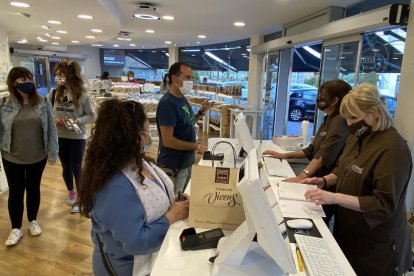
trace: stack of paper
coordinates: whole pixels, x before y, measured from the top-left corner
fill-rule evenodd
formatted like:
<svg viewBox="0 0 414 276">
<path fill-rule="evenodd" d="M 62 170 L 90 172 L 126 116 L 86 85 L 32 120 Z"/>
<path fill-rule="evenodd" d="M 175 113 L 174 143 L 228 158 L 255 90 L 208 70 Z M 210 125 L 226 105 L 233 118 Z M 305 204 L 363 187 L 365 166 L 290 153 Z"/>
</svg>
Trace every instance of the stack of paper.
<svg viewBox="0 0 414 276">
<path fill-rule="evenodd" d="M 297 183 L 283 182 L 279 182 L 279 204 L 284 217 L 301 218 L 308 218 L 325 217 L 325 214 L 321 205 L 319 206 L 307 200 L 304 195 L 307 190 L 312 189 L 316 189 L 316 185 L 303 184 Z"/>
</svg>

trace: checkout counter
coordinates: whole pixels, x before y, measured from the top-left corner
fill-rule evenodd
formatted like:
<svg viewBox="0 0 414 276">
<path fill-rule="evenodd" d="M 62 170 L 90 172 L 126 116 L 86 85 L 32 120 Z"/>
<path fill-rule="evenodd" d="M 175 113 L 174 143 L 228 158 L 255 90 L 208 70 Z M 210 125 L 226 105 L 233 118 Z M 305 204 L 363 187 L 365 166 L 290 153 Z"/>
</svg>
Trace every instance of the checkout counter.
<svg viewBox="0 0 414 276">
<path fill-rule="evenodd" d="M 178 276 L 205 276 L 212 274 L 213 265 L 208 259 L 216 254 L 216 249 L 208 249 L 192 251 L 182 251 L 180 246 L 179 237 L 183 230 L 190 227 L 187 219 L 175 223 L 170 226 L 157 257 L 152 271 L 151 276 L 177 275 Z M 314 224 L 324 240 L 326 241 L 346 275 L 355 275 L 353 270 L 322 218 L 312 218 Z M 216 148 L 215 153 L 222 152 L 226 155 L 223 163 L 215 162 L 217 166 L 233 167 L 233 159 L 228 145 L 222 144 Z M 208 144 L 209 150 L 219 141 L 225 140 L 236 146 L 239 140 L 234 139 L 211 138 Z M 262 146 L 262 151 L 269 149 L 283 152 L 283 149 L 269 141 L 263 141 Z M 273 192 L 278 196 L 278 188 L 276 184 L 284 178 L 268 176 Z M 293 257 L 296 267 L 298 267 L 298 263 L 295 252 L 296 248 L 296 244 L 290 243 Z M 200 160 L 199 165 L 211 166 L 211 161 Z M 288 275 L 309 275 L 304 272 L 300 272 Z M 228 236 L 233 232 L 224 230 L 224 235 Z M 189 193 L 191 184 L 190 182 L 185 192 Z M 239 159 L 236 167 L 240 167 L 242 162 Z M 207 230 L 196 228 L 197 233 Z M 260 141 L 254 141 L 257 147 Z M 291 177 L 296 176 L 292 170 Z M 232 158 L 226 158 L 227 154 Z"/>
</svg>

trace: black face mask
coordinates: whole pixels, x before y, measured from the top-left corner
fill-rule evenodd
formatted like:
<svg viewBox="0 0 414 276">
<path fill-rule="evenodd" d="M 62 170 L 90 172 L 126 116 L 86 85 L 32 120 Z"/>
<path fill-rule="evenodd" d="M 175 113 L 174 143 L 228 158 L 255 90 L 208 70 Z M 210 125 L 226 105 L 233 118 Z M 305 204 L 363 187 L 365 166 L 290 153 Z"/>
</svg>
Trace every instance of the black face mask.
<svg viewBox="0 0 414 276">
<path fill-rule="evenodd" d="M 319 98 L 321 99 L 317 99 L 317 107 L 322 111 L 323 111 L 330 106 L 331 103 L 326 99 L 324 98 Z"/>
<path fill-rule="evenodd" d="M 31 94 L 34 90 L 34 83 L 32 82 L 26 82 L 24 83 L 18 83 L 15 85 L 18 90 L 26 94 Z"/>
<path fill-rule="evenodd" d="M 361 119 L 361 120 L 350 125 L 348 127 L 350 131 L 350 133 L 360 139 L 361 139 L 369 135 L 371 132 L 372 127 L 366 123 L 364 119 Z"/>
</svg>

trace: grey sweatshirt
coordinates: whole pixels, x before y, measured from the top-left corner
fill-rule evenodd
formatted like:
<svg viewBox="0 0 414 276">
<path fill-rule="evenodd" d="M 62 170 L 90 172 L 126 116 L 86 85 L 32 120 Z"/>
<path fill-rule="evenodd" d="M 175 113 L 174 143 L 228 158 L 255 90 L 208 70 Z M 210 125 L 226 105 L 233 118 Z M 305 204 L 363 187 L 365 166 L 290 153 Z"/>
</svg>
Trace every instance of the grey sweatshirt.
<svg viewBox="0 0 414 276">
<path fill-rule="evenodd" d="M 84 92 L 79 100 L 79 104 L 77 108 L 75 106 L 72 101 L 72 97 L 70 91 L 67 89 L 65 89 L 63 100 L 60 104 L 57 100 L 54 101 L 54 105 L 52 109 L 54 116 L 64 119 L 71 119 L 79 121 L 79 127 L 81 131 L 80 133 L 73 132 L 65 127 L 58 127 L 57 129 L 59 138 L 78 139 L 86 139 L 87 137 L 85 126 L 88 123 L 92 122 L 94 119 L 93 102 L 90 96 L 85 93 Z M 48 95 L 48 99 L 52 102 L 52 90 Z"/>
</svg>

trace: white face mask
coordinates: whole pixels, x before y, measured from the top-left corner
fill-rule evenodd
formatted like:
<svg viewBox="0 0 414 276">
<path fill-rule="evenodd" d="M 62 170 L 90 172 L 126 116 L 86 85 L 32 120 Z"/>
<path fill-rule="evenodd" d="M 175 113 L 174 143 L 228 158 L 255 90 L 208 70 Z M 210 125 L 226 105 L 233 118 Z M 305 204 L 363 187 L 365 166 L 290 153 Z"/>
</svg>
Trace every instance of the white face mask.
<svg viewBox="0 0 414 276">
<path fill-rule="evenodd" d="M 149 140 L 148 144 L 146 144 L 142 143 L 142 146 L 143 152 L 149 152 L 151 147 L 153 143 L 153 141 L 150 133 L 142 131 L 140 131 L 140 132 L 145 134 L 149 136 Z"/>
<path fill-rule="evenodd" d="M 188 94 L 192 91 L 193 85 L 193 81 L 186 81 L 182 80 L 183 82 L 183 85 L 184 86 L 180 87 L 176 84 L 178 87 L 182 95 L 184 96 Z M 180 80 L 181 80 L 180 78 L 178 77 Z"/>
</svg>

